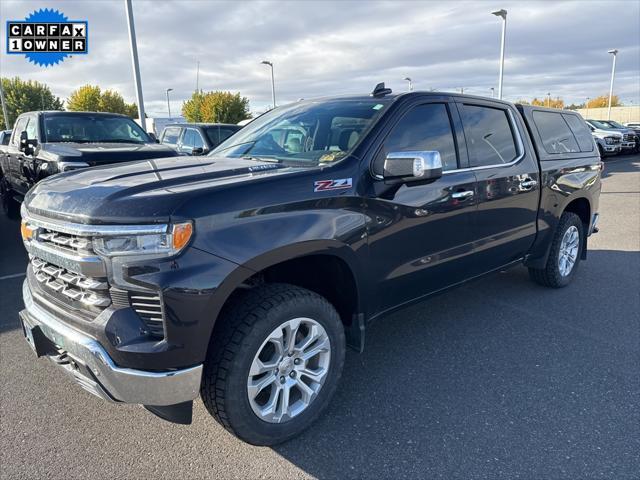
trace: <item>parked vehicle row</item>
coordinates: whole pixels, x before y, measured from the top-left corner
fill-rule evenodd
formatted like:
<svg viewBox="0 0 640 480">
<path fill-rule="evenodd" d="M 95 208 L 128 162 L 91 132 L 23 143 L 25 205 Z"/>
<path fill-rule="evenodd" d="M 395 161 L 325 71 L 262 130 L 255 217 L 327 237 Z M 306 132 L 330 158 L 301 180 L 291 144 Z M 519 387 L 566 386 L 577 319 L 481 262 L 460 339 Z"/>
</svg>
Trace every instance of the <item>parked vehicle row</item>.
<svg viewBox="0 0 640 480">
<path fill-rule="evenodd" d="M 612 154 L 617 154 L 623 152 L 636 152 L 640 151 L 640 136 L 636 131 L 617 122 L 608 120 L 599 120 L 587 119 L 586 121 L 598 146 L 601 156 Z"/>
<path fill-rule="evenodd" d="M 517 106 L 500 100 L 435 92 L 393 93 L 381 84 L 369 95 L 303 101 L 271 110 L 217 146 L 208 156 L 163 158 L 68 171 L 45 179 L 26 192 L 22 209 L 22 238 L 31 258 L 23 288 L 25 308 L 20 315 L 26 339 L 39 357 L 50 357 L 86 390 L 110 402 L 141 404 L 161 418 L 180 423 L 191 423 L 193 400 L 200 394 L 208 411 L 229 431 L 251 444 L 270 445 L 290 439 L 311 425 L 325 410 L 340 381 L 347 346 L 363 349 L 367 325 L 392 311 L 491 272 L 524 263 L 534 281 L 554 289 L 570 284 L 587 252 L 588 237 L 597 230 L 602 161 L 588 128 L 578 113 L 528 106 Z"/>
</svg>

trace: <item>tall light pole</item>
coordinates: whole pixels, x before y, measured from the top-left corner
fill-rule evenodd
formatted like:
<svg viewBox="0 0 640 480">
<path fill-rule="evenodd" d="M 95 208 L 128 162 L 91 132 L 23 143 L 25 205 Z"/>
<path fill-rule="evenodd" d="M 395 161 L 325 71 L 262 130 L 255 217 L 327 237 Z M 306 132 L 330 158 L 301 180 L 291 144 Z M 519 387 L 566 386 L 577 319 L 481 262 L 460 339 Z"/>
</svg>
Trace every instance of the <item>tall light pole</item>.
<svg viewBox="0 0 640 480">
<path fill-rule="evenodd" d="M 491 93 L 491 98 L 495 98 L 495 89 L 494 87 L 490 87 Z"/>
<path fill-rule="evenodd" d="M 413 87 L 412 80 L 410 77 L 405 77 L 403 80 L 407 81 L 409 85 L 409 91 L 413 91 Z"/>
<path fill-rule="evenodd" d="M 272 98 L 273 108 L 276 108 L 275 86 L 274 76 L 274 72 L 273 63 L 270 61 L 265 60 L 260 63 L 263 64 L 268 65 L 271 69 L 271 78 L 272 94 Z"/>
<path fill-rule="evenodd" d="M 618 51 L 617 49 L 613 49 L 608 51 L 608 53 L 613 55 L 613 61 L 611 78 L 608 105 L 608 111 L 607 120 L 610 120 L 611 108 L 613 89 L 615 73 L 616 60 Z"/>
<path fill-rule="evenodd" d="M 169 96 L 169 92 L 174 90 L 171 88 L 167 88 L 166 91 L 167 106 L 168 110 L 169 119 L 171 120 L 171 114 Z"/>
<path fill-rule="evenodd" d="M 550 108 L 551 97 L 551 93 L 549 91 L 547 94 L 547 108 Z"/>
<path fill-rule="evenodd" d="M 585 105 L 586 109 L 586 114 L 588 120 L 589 114 L 589 105 L 590 97 L 588 97 L 587 96 Z"/>
<path fill-rule="evenodd" d="M 146 133 L 146 123 L 141 82 L 139 65 L 133 13 L 131 0 L 125 0 L 127 14 L 127 18 L 129 30 L 130 45 L 136 90 L 136 95 L 139 117 L 140 115 L 140 124 Z"/>
<path fill-rule="evenodd" d="M 503 9 L 496 11 L 492 12 L 493 15 L 501 17 L 503 21 L 502 22 L 501 46 L 499 76 L 498 93 L 498 98 L 502 100 L 503 86 L 503 74 L 504 68 L 505 46 L 506 31 L 507 11 Z"/>
</svg>

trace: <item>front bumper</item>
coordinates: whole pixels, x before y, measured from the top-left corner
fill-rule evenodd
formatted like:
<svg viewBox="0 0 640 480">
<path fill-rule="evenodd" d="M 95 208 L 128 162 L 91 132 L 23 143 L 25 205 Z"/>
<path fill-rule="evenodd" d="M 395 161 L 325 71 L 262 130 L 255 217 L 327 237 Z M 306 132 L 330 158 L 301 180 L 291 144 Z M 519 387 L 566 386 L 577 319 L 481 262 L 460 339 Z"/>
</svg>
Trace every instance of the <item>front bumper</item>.
<svg viewBox="0 0 640 480">
<path fill-rule="evenodd" d="M 66 371 L 83 388 L 93 394 L 108 401 L 159 406 L 175 405 L 195 399 L 199 392 L 203 367 L 202 364 L 188 368 L 159 372 L 118 367 L 100 343 L 94 339 L 68 326 L 40 307 L 33 300 L 27 281 L 23 285 L 23 297 L 26 308 L 20 314 L 26 338 L 38 356 L 47 356 Z"/>
</svg>

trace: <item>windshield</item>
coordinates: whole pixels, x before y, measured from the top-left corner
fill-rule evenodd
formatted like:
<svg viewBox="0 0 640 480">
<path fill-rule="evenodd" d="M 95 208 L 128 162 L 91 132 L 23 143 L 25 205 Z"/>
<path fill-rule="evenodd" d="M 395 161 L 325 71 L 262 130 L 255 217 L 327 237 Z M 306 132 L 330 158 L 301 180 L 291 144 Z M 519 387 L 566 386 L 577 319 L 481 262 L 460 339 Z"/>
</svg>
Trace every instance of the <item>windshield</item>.
<svg viewBox="0 0 640 480">
<path fill-rule="evenodd" d="M 613 121 L 607 121 L 605 122 L 611 126 L 611 127 L 621 129 L 625 129 L 626 127 L 617 122 Z"/>
<path fill-rule="evenodd" d="M 611 126 L 611 125 L 604 121 L 592 120 L 588 121 L 594 126 L 597 128 L 602 129 L 608 129 L 615 128 Z"/>
<path fill-rule="evenodd" d="M 208 155 L 214 156 L 233 157 L 253 157 L 268 161 L 305 166 L 312 166 L 336 162 L 344 158 L 350 153 L 366 131 L 382 113 L 392 100 L 371 98 L 354 100 L 324 100 L 301 102 L 278 108 L 259 117 L 224 142 Z"/>
<path fill-rule="evenodd" d="M 151 142 L 150 138 L 131 118 L 121 117 L 114 117 L 98 115 L 45 115 L 44 120 L 45 142 L 104 143 L 134 143 L 139 144 Z"/>
</svg>

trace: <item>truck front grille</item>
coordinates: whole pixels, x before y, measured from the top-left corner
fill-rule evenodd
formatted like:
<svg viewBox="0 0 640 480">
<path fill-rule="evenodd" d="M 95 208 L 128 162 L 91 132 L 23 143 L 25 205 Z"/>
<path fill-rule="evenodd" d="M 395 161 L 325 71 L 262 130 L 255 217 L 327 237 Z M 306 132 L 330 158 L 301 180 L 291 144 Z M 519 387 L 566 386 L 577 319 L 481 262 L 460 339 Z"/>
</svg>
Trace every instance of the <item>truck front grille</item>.
<svg viewBox="0 0 640 480">
<path fill-rule="evenodd" d="M 104 279 L 88 278 L 33 256 L 30 261 L 34 277 L 47 293 L 67 303 L 86 308 L 93 311 L 100 311 L 111 304 L 111 300 L 108 294 L 108 282 Z"/>
<path fill-rule="evenodd" d="M 28 281 L 42 295 L 56 301 L 59 306 L 75 310 L 77 314 L 90 321 L 107 308 L 132 308 L 142 320 L 148 335 L 156 337 L 164 337 L 164 309 L 161 294 L 152 290 L 144 291 L 119 289 L 109 283 L 107 263 L 105 259 L 95 253 L 93 243 L 93 236 L 118 235 L 121 230 L 117 227 L 81 225 L 55 222 L 44 218 L 23 214 L 23 220 L 33 231 L 32 237 L 24 242 L 30 258 L 30 265 L 28 271 Z M 137 231 L 148 229 L 166 230 L 166 226 L 134 226 L 132 230 Z M 132 232 L 131 227 L 123 226 L 125 233 Z"/>
</svg>

